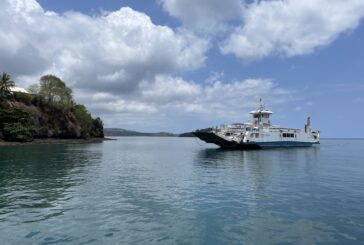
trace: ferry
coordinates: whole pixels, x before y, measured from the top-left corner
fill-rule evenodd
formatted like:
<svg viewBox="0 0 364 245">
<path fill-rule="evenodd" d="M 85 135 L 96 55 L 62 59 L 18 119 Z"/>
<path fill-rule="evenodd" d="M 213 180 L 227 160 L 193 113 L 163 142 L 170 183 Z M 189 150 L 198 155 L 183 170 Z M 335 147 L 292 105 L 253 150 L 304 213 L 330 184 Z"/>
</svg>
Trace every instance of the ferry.
<svg viewBox="0 0 364 245">
<path fill-rule="evenodd" d="M 320 143 L 320 131 L 311 129 L 311 118 L 308 116 L 304 129 L 287 128 L 271 125 L 270 117 L 273 113 L 272 111 L 265 109 L 261 99 L 260 102 L 260 108 L 250 112 L 252 119 L 250 122 L 242 123 L 236 123 L 229 125 L 222 125 L 219 127 L 200 130 L 196 130 L 193 134 L 206 143 L 212 143 L 226 149 L 259 149 L 272 148 L 295 147 L 309 147 Z"/>
</svg>

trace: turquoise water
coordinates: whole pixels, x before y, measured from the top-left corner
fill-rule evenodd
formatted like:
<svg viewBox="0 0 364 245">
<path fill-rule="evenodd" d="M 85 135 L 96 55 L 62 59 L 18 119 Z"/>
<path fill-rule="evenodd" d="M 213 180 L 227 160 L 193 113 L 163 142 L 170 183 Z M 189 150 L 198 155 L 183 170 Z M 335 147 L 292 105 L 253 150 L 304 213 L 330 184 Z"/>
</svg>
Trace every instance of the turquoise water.
<svg viewBox="0 0 364 245">
<path fill-rule="evenodd" d="M 0 147 L 0 244 L 304 244 L 364 244 L 364 140 L 323 140 L 321 146 L 312 148 L 280 149 L 259 151 L 227 151 L 216 149 L 212 146 L 198 144 L 192 138 L 120 138 L 116 141 L 108 141 L 101 144 L 77 145 L 29 146 Z"/>
</svg>

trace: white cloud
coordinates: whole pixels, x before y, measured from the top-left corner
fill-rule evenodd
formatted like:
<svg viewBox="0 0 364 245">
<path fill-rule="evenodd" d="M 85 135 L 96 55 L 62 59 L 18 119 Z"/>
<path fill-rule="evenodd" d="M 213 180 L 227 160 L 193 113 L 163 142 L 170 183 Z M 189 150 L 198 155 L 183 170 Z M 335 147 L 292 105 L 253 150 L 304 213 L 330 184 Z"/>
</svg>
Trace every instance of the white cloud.
<svg viewBox="0 0 364 245">
<path fill-rule="evenodd" d="M 154 84 L 146 84 L 141 87 L 141 92 L 143 97 L 150 100 L 154 101 L 156 100 L 160 102 L 168 103 L 170 101 L 184 101 L 199 95 L 201 89 L 199 85 L 195 83 L 191 82 L 187 82 L 180 78 L 167 77 L 163 76 L 158 76 Z"/>
<path fill-rule="evenodd" d="M 0 18 L 0 68 L 26 81 L 35 81 L 40 75 L 50 72 L 60 76 L 65 80 L 71 82 L 73 87 L 93 89 L 100 91 L 112 93 L 129 93 L 137 88 L 139 83 L 146 80 L 154 80 L 157 75 L 172 74 L 196 69 L 203 66 L 206 58 L 205 54 L 209 47 L 208 42 L 185 31 L 175 31 L 169 27 L 154 25 L 147 15 L 133 10 L 127 7 L 99 16 L 92 17 L 76 12 L 69 12 L 62 15 L 56 13 L 44 11 L 40 5 L 34 0 L 2 0 L 0 4 L 2 11 Z"/>
<path fill-rule="evenodd" d="M 92 17 L 76 12 L 61 14 L 45 11 L 35 0 L 2 0 L 0 4 L 2 11 L 0 18 L 0 68 L 15 76 L 14 79 L 21 87 L 37 81 L 42 74 L 51 73 L 59 76 L 72 86 L 77 101 L 86 105 L 94 114 L 103 118 L 107 126 L 125 126 L 136 129 L 138 124 L 146 128 L 152 125 L 161 129 L 172 125 L 176 127 L 193 129 L 193 122 L 187 119 L 194 116 L 195 121 L 213 122 L 217 121 L 226 122 L 246 119 L 245 113 L 256 106 L 261 96 L 270 104 L 279 103 L 291 100 L 291 91 L 285 90 L 269 79 L 253 79 L 222 83 L 223 73 L 211 75 L 206 83 L 198 83 L 194 81 L 187 81 L 177 75 L 204 66 L 209 43 L 185 30 L 174 30 L 168 27 L 153 24 L 148 16 L 129 8 L 125 8 L 99 16 Z M 219 4 L 215 0 L 205 15 L 212 19 L 206 21 L 206 27 L 213 26 L 229 19 L 229 11 L 221 10 L 221 14 L 215 21 L 212 17 L 216 11 L 218 15 Z M 230 1 L 225 4 L 234 6 L 238 1 Z"/>
<path fill-rule="evenodd" d="M 340 34 L 355 29 L 364 15 L 364 0 L 349 0 L 345 1 L 339 0 L 277 0 L 275 1 L 256 1 L 248 6 L 244 13 L 244 25 L 237 28 L 221 46 L 221 51 L 225 54 L 233 54 L 240 58 L 248 60 L 260 59 L 270 55 L 275 54 L 291 57 L 292 56 L 309 54 L 313 52 L 318 48 L 325 46 L 337 39 Z"/>
<path fill-rule="evenodd" d="M 276 83 L 269 79 L 252 79 L 230 82 L 224 82 L 217 80 L 202 84 L 191 81 L 186 81 L 179 77 L 163 76 L 159 76 L 154 83 L 142 84 L 139 89 L 139 93 L 131 98 L 128 98 L 123 95 L 116 97 L 110 94 L 98 94 L 92 103 L 90 108 L 107 118 L 109 125 L 117 125 L 121 123 L 135 126 L 142 124 L 143 126 L 158 122 L 170 123 L 172 125 L 184 128 L 189 124 L 193 125 L 193 120 L 202 121 L 207 125 L 218 122 L 229 122 L 242 121 L 248 119 L 247 112 L 257 107 L 260 98 L 264 98 L 268 105 L 272 106 L 294 100 L 293 96 L 294 92 L 282 88 Z M 83 100 L 89 100 L 88 92 L 82 91 L 81 95 L 77 97 Z M 125 117 L 129 118 L 127 123 L 124 119 L 120 122 L 119 120 Z M 189 119 L 193 118 L 191 122 Z"/>
<path fill-rule="evenodd" d="M 225 29 L 227 22 L 233 20 L 241 18 L 242 13 L 244 8 L 243 1 L 239 0 L 182 0 L 159 0 L 163 7 L 170 15 L 175 17 L 181 20 L 185 27 L 194 29 L 195 31 L 199 31 L 210 33 L 220 31 Z"/>
<path fill-rule="evenodd" d="M 146 103 L 141 102 L 137 101 L 129 100 L 117 99 L 119 100 L 115 100 L 108 102 L 93 106 L 94 109 L 99 109 L 109 111 L 113 113 L 132 113 L 136 114 L 141 113 L 151 113 L 159 111 L 153 106 Z"/>
</svg>

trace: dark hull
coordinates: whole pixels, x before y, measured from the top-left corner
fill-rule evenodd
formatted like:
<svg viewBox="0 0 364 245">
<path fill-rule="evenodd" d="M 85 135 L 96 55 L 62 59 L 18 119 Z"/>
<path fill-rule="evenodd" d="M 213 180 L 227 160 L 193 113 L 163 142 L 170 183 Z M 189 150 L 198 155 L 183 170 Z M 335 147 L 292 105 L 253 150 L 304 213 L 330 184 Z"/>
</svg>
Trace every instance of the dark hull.
<svg viewBox="0 0 364 245">
<path fill-rule="evenodd" d="M 276 142 L 261 142 L 257 143 L 253 142 L 249 143 L 241 143 L 231 142 L 224 139 L 211 132 L 205 131 L 198 131 L 193 134 L 203 141 L 207 143 L 212 143 L 217 145 L 225 149 L 239 149 L 243 150 L 258 149 L 280 148 L 301 147 L 309 147 L 313 145 L 313 143 L 307 142 L 284 141 Z"/>
</svg>

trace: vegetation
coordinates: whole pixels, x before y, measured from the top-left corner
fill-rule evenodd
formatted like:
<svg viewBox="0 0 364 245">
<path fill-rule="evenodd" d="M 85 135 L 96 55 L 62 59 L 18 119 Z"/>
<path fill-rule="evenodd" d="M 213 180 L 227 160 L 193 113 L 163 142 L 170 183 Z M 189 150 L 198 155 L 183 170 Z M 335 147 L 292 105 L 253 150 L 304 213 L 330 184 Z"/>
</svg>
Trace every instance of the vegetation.
<svg viewBox="0 0 364 245">
<path fill-rule="evenodd" d="M 39 85 L 35 84 L 29 87 L 29 93 L 11 92 L 10 88 L 15 85 L 8 74 L 4 73 L 1 77 L 0 86 L 0 140 L 13 141 L 30 141 L 34 138 L 83 138 L 96 137 L 103 138 L 103 121 L 99 118 L 93 119 L 84 105 L 75 104 L 72 94 L 72 89 L 66 86 L 65 82 L 53 75 L 48 75 L 41 77 Z"/>
<path fill-rule="evenodd" d="M 92 119 L 92 126 L 91 130 L 93 137 L 102 138 L 104 137 L 104 129 L 103 131 L 104 127 L 103 122 L 98 116 L 96 119 Z"/>
<path fill-rule="evenodd" d="M 28 90 L 29 93 L 35 95 L 35 94 L 39 94 L 40 90 L 39 84 L 32 84 L 34 85 L 30 85 L 27 90 Z"/>
<path fill-rule="evenodd" d="M 50 104 L 57 107 L 62 108 L 68 109 L 72 107 L 73 103 L 72 89 L 66 86 L 66 84 L 59 78 L 53 75 L 46 75 L 42 77 L 41 77 L 40 81 L 39 94 L 40 95 Z M 34 84 L 32 88 L 35 88 Z"/>
<path fill-rule="evenodd" d="M 83 138 L 87 138 L 90 136 L 93 122 L 92 123 L 92 118 L 91 116 L 84 105 L 75 105 L 73 108 L 74 113 L 77 119 L 81 124 L 82 126 L 81 135 Z"/>
<path fill-rule="evenodd" d="M 1 76 L 0 77 L 0 98 L 3 99 L 10 93 L 11 89 L 11 87 L 14 87 L 15 85 L 15 83 L 11 80 L 10 75 L 4 72 L 3 72 Z"/>
<path fill-rule="evenodd" d="M 36 130 L 32 122 L 31 122 L 29 113 L 28 113 L 20 109 L 9 108 L 11 109 L 0 109 L 0 132 L 5 140 L 10 141 L 18 141 L 22 142 L 27 141 L 31 141 L 36 134 Z"/>
</svg>

